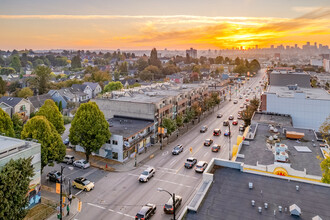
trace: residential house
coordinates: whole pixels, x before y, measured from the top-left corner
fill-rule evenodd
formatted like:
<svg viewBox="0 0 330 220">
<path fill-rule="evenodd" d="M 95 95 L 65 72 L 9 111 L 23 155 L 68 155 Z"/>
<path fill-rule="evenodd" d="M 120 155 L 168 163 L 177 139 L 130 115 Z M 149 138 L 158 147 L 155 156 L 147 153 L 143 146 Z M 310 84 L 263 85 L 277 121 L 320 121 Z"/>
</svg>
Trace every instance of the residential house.
<svg viewBox="0 0 330 220">
<path fill-rule="evenodd" d="M 44 103 L 47 99 L 52 99 L 52 96 L 49 94 L 44 94 L 42 95 L 38 95 L 26 98 L 31 102 L 32 106 L 31 104 L 31 112 L 34 112 L 39 111 L 40 108 Z M 62 106 L 63 108 L 63 104 L 62 102 Z"/>
<path fill-rule="evenodd" d="M 88 82 L 84 82 L 83 85 L 86 85 L 90 87 L 92 91 L 92 98 L 96 97 L 100 92 L 101 94 L 102 89 L 100 85 L 99 84 L 99 83 Z"/>
<path fill-rule="evenodd" d="M 62 96 L 59 92 L 58 90 L 51 90 L 47 93 L 51 96 L 51 98 L 54 102 L 58 103 L 62 102 L 62 108 L 65 109 L 67 108 L 67 99 Z"/>
<path fill-rule="evenodd" d="M 31 105 L 32 105 L 30 101 L 23 98 L 3 96 L 3 97 L 0 98 L 0 103 L 4 103 L 12 107 L 11 116 L 16 113 L 17 113 L 25 120 L 29 118 L 31 111 Z"/>
<path fill-rule="evenodd" d="M 3 102 L 0 102 L 0 108 L 5 112 L 11 117 L 12 115 L 11 116 L 12 112 L 12 107 L 9 105 Z"/>
<path fill-rule="evenodd" d="M 70 87 L 76 90 L 80 90 L 82 92 L 87 94 L 87 99 L 89 99 L 93 98 L 93 89 L 90 89 L 92 88 L 88 85 L 84 83 L 85 84 L 74 84 Z"/>
</svg>

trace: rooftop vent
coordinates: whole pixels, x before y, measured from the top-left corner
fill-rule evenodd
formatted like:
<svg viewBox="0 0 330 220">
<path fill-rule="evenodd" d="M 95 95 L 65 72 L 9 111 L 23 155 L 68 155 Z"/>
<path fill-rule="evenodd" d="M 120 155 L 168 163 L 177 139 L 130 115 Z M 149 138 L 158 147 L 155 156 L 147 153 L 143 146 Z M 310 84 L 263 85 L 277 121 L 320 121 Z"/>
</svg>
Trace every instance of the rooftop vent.
<svg viewBox="0 0 330 220">
<path fill-rule="evenodd" d="M 300 186 L 296 185 L 296 191 L 299 191 L 299 187 Z"/>
<path fill-rule="evenodd" d="M 249 182 L 248 187 L 249 185 L 249 189 L 253 189 L 253 183 L 251 182 Z"/>
<path fill-rule="evenodd" d="M 262 211 L 262 207 L 258 207 L 258 212 L 261 213 Z"/>
<path fill-rule="evenodd" d="M 264 203 L 265 210 L 266 209 L 268 208 L 268 203 Z"/>
<path fill-rule="evenodd" d="M 315 216 L 311 219 L 314 220 L 322 220 L 322 218 L 321 217 L 317 215 L 318 216 Z"/>
<path fill-rule="evenodd" d="M 278 206 L 279 212 L 282 212 L 282 206 Z"/>
<path fill-rule="evenodd" d="M 253 206 L 255 206 L 255 201 L 253 199 L 251 202 L 252 207 Z"/>
<path fill-rule="evenodd" d="M 289 208 L 291 215 L 300 216 L 301 214 L 301 209 L 295 204 L 294 204 L 289 207 Z"/>
</svg>

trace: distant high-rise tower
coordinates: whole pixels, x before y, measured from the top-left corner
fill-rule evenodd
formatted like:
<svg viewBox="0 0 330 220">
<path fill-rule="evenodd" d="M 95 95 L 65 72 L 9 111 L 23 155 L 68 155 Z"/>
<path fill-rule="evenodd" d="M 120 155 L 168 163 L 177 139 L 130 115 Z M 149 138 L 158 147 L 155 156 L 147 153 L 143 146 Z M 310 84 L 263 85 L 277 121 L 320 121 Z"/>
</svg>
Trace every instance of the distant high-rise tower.
<svg viewBox="0 0 330 220">
<path fill-rule="evenodd" d="M 297 43 L 296 45 L 295 43 L 295 49 L 299 48 L 298 47 Z"/>
<path fill-rule="evenodd" d="M 310 46 L 310 42 L 306 42 L 308 43 L 305 45 Z"/>
<path fill-rule="evenodd" d="M 256 51 L 258 49 L 258 45 L 256 45 L 255 47 Z"/>
<path fill-rule="evenodd" d="M 186 50 L 186 54 L 187 54 L 192 58 L 196 59 L 197 57 L 197 50 L 192 48 L 188 49 L 190 50 Z"/>
<path fill-rule="evenodd" d="M 286 46 L 286 50 L 289 50 L 290 48 L 290 46 Z"/>
<path fill-rule="evenodd" d="M 274 49 L 274 45 L 271 45 L 271 49 Z"/>
<path fill-rule="evenodd" d="M 315 41 L 314 46 L 317 50 L 317 42 L 316 43 Z"/>
</svg>

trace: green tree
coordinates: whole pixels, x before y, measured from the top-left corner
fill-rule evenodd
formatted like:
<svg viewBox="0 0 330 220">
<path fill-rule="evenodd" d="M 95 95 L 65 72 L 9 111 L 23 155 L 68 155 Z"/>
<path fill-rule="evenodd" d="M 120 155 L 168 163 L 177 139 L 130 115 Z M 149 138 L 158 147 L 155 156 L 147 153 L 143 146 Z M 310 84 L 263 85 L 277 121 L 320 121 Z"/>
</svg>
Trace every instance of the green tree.
<svg viewBox="0 0 330 220">
<path fill-rule="evenodd" d="M 0 75 L 7 75 L 14 74 L 16 70 L 14 68 L 10 67 L 5 67 L 1 68 L 0 66 Z"/>
<path fill-rule="evenodd" d="M 81 60 L 79 55 L 75 56 L 74 56 L 71 61 L 71 67 L 74 68 L 72 69 L 81 68 Z"/>
<path fill-rule="evenodd" d="M 104 88 L 103 92 L 109 92 L 117 90 L 121 90 L 123 88 L 123 84 L 119 81 L 115 82 L 109 82 Z"/>
<path fill-rule="evenodd" d="M 48 80 L 50 79 L 51 75 L 51 70 L 49 67 L 43 66 L 38 66 L 35 71 L 36 76 L 35 81 L 35 86 L 38 90 L 39 95 L 43 94 L 47 92 L 48 84 Z"/>
<path fill-rule="evenodd" d="M 13 56 L 10 64 L 10 67 L 14 68 L 16 72 L 20 72 L 20 68 L 22 67 L 21 62 L 18 56 Z"/>
<path fill-rule="evenodd" d="M 119 71 L 115 70 L 114 75 L 114 80 L 117 81 L 119 80 L 120 76 L 121 73 Z"/>
<path fill-rule="evenodd" d="M 317 86 L 317 80 L 313 78 L 311 81 L 311 86 L 314 88 L 318 87 Z"/>
<path fill-rule="evenodd" d="M 119 70 L 122 74 L 123 72 L 125 76 L 126 75 L 128 74 L 128 65 L 126 61 L 124 62 L 122 62 L 119 67 Z"/>
<path fill-rule="evenodd" d="M 153 48 L 150 54 L 149 63 L 149 65 L 155 66 L 159 68 L 161 68 L 161 62 L 158 58 L 158 56 L 156 48 Z"/>
<path fill-rule="evenodd" d="M 330 184 L 330 157 L 328 157 L 322 161 L 320 165 L 323 172 L 322 178 L 322 182 L 325 183 Z"/>
<path fill-rule="evenodd" d="M 1 76 L 0 78 L 0 94 L 2 95 L 6 93 L 7 88 L 6 83 L 2 78 Z"/>
<path fill-rule="evenodd" d="M 175 131 L 177 127 L 176 123 L 177 122 L 169 118 L 164 118 L 162 122 L 162 127 L 166 128 L 167 130 L 167 134 L 170 135 Z"/>
<path fill-rule="evenodd" d="M 59 111 L 62 113 L 63 108 L 62 105 L 62 101 L 60 101 L 58 107 Z"/>
<path fill-rule="evenodd" d="M 15 133 L 15 137 L 19 139 L 21 138 L 21 134 L 23 127 L 23 122 L 21 117 L 16 113 L 14 115 L 13 113 L 12 119 L 11 119 L 13 123 L 13 128 Z"/>
<path fill-rule="evenodd" d="M 187 123 L 191 121 L 195 116 L 195 112 L 191 109 L 187 109 L 186 112 L 186 113 L 184 117 L 184 122 Z"/>
<path fill-rule="evenodd" d="M 240 65 L 241 63 L 241 61 L 239 57 L 237 57 L 234 62 L 236 66 L 237 65 Z"/>
<path fill-rule="evenodd" d="M 6 136 L 13 137 L 15 136 L 15 132 L 13 126 L 13 122 L 12 122 L 10 117 L 1 107 L 0 109 L 0 134 L 4 134 Z"/>
<path fill-rule="evenodd" d="M 148 65 L 148 62 L 143 59 L 144 58 L 139 58 L 137 61 L 137 66 L 139 71 L 143 71 Z"/>
<path fill-rule="evenodd" d="M 0 196 L 1 200 L 0 207 L 0 219 L 6 219 L 11 220 L 24 219 L 28 211 L 29 210 L 25 208 L 29 205 L 29 197 L 27 196 L 29 189 L 30 182 L 34 174 L 34 169 L 31 163 L 32 161 L 32 157 L 27 158 L 21 158 L 17 160 L 11 160 L 1 169 L 0 174 Z"/>
<path fill-rule="evenodd" d="M 87 162 L 89 159 L 89 155 L 93 152 L 95 152 L 101 148 L 103 144 L 107 142 L 111 136 L 109 129 L 109 125 L 104 116 L 103 112 L 100 110 L 95 102 L 89 102 L 83 104 L 79 107 L 71 124 L 70 132 L 69 137 L 71 143 L 75 145 L 79 145 L 84 148 Z"/>
<path fill-rule="evenodd" d="M 156 66 L 150 65 L 144 69 L 144 71 L 151 72 L 153 74 L 154 78 L 154 79 L 158 79 L 162 78 L 163 74 L 162 76 L 161 70 Z"/>
<path fill-rule="evenodd" d="M 183 125 L 184 118 L 183 118 L 182 114 L 178 114 L 180 115 L 177 115 L 176 119 L 176 123 L 177 127 L 182 127 Z"/>
<path fill-rule="evenodd" d="M 66 148 L 62 141 L 61 137 L 56 130 L 52 123 L 50 123 L 44 116 L 35 116 L 31 119 L 25 124 L 21 133 L 21 138 L 24 139 L 30 138 L 38 140 L 41 145 L 41 170 L 47 165 L 53 165 L 54 161 L 58 162 L 62 162 L 66 152 Z"/>
<path fill-rule="evenodd" d="M 324 140 L 329 144 L 330 144 L 330 134 L 329 136 L 330 132 L 330 114 L 322 124 L 319 129 L 320 133 L 321 133 Z"/>
<path fill-rule="evenodd" d="M 24 87 L 26 88 L 21 89 L 17 94 L 18 97 L 25 98 L 33 96 L 33 91 L 28 87 Z"/>
<path fill-rule="evenodd" d="M 224 60 L 225 59 L 221 56 L 219 56 L 215 58 L 215 63 L 218 64 L 223 64 Z"/>
<path fill-rule="evenodd" d="M 260 64 L 259 64 L 258 60 L 254 59 L 254 61 L 253 59 L 249 65 L 249 71 L 252 72 L 258 72 L 261 68 Z"/>
<path fill-rule="evenodd" d="M 213 100 L 215 106 L 216 105 L 220 103 L 220 98 L 218 93 L 217 92 L 213 92 L 211 95 L 211 99 Z"/>
<path fill-rule="evenodd" d="M 44 61 L 41 59 L 37 59 L 33 61 L 33 64 L 34 68 L 38 68 L 36 67 L 40 66 L 44 64 Z"/>
<path fill-rule="evenodd" d="M 139 78 L 144 81 L 150 81 L 154 80 L 154 74 L 152 72 L 145 70 L 141 71 L 139 74 Z"/>
<path fill-rule="evenodd" d="M 63 117 L 61 113 L 53 100 L 49 99 L 47 99 L 36 114 L 38 116 L 44 116 L 55 128 L 59 134 L 63 134 L 63 133 L 65 130 L 64 124 Z"/>
</svg>

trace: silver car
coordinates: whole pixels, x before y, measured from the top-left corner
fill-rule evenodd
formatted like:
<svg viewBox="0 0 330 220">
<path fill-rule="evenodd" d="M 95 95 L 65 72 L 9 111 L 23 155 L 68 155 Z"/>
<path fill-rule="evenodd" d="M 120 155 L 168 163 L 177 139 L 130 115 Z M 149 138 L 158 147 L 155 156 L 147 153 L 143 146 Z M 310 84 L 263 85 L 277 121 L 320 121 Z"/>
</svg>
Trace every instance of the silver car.
<svg viewBox="0 0 330 220">
<path fill-rule="evenodd" d="M 142 172 L 138 179 L 141 182 L 148 182 L 148 180 L 154 176 L 155 172 L 155 168 L 151 167 L 148 168 Z"/>
<path fill-rule="evenodd" d="M 207 162 L 203 161 L 199 161 L 196 165 L 195 167 L 195 171 L 201 173 L 203 173 L 206 168 L 208 164 Z"/>
<path fill-rule="evenodd" d="M 88 168 L 89 166 L 90 168 L 90 163 L 83 159 L 79 160 L 77 160 L 73 162 L 73 166 L 78 167 L 84 169 Z"/>
</svg>

